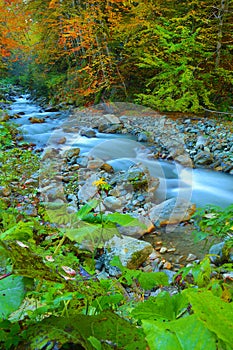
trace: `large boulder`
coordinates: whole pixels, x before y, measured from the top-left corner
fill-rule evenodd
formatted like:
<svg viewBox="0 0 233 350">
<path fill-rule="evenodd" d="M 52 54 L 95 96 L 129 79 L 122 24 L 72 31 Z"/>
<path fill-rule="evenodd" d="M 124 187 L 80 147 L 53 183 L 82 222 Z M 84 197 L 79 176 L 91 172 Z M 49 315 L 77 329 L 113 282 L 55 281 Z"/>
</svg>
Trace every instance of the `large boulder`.
<svg viewBox="0 0 233 350">
<path fill-rule="evenodd" d="M 195 211 L 196 208 L 195 205 L 188 201 L 184 199 L 171 198 L 157 205 L 156 205 L 150 210 L 149 215 L 150 220 L 158 227 L 165 225 L 175 224 L 189 220 Z"/>
<path fill-rule="evenodd" d="M 150 243 L 138 240 L 134 238 L 125 236 L 119 237 L 115 236 L 111 239 L 105 243 L 105 248 L 111 251 L 109 253 L 112 257 L 118 256 L 123 266 L 125 266 L 131 269 L 135 269 L 139 267 L 148 257 L 152 253 L 153 249 L 152 245 Z"/>
</svg>

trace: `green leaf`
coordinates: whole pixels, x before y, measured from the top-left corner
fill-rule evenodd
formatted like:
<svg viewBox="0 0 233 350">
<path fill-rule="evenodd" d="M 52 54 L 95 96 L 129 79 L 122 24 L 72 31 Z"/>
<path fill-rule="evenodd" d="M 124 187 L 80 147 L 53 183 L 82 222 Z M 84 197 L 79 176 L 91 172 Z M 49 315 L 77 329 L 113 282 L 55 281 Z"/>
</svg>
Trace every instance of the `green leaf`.
<svg viewBox="0 0 233 350">
<path fill-rule="evenodd" d="M 216 349 L 216 339 L 213 333 L 208 330 L 197 318 L 194 314 L 190 316 L 169 322 L 154 321 L 148 320 L 143 320 L 142 323 L 143 329 L 146 335 L 146 339 L 148 342 L 150 350 L 174 350 L 172 349 L 181 350 L 211 350 Z"/>
<path fill-rule="evenodd" d="M 232 322 L 233 316 L 233 304 L 225 302 L 218 297 L 214 295 L 209 291 L 196 291 L 188 289 L 184 291 L 191 303 L 193 311 L 198 318 L 204 323 L 206 327 L 217 335 L 217 336 L 231 346 L 233 343 L 233 326 Z"/>
<path fill-rule="evenodd" d="M 89 339 L 93 342 L 94 338 L 98 340 L 94 342 L 98 346 L 100 342 L 103 350 L 113 348 L 129 350 L 142 349 L 146 349 L 147 345 L 142 330 L 131 324 L 117 315 L 109 311 L 107 311 L 95 316 L 89 316 L 78 314 L 76 316 L 66 317 L 53 317 L 46 318 L 41 322 L 31 326 L 29 329 L 24 332 L 25 346 L 31 349 L 43 350 L 49 348 L 45 346 L 51 346 L 59 343 L 60 346 L 67 343 L 80 344 L 87 350 L 93 350 L 93 346 Z"/>
<path fill-rule="evenodd" d="M 163 272 L 143 272 L 139 275 L 138 279 L 139 283 L 143 289 L 148 290 L 149 290 L 155 287 L 156 286 L 161 285 L 165 286 L 169 284 L 168 281 L 168 276 Z"/>
<path fill-rule="evenodd" d="M 101 350 L 102 349 L 101 342 L 96 338 L 92 336 L 91 335 L 88 339 L 93 347 L 93 348 L 97 350 Z"/>
<path fill-rule="evenodd" d="M 97 207 L 98 203 L 98 200 L 94 199 L 90 201 L 87 204 L 83 205 L 83 207 L 76 213 L 77 217 L 81 220 L 89 213 L 90 213 L 91 210 Z"/>
<path fill-rule="evenodd" d="M 22 302 L 25 295 L 24 280 L 25 279 L 21 276 L 17 276 L 11 275 L 4 279 L 0 280 L 0 319 L 4 319 L 8 317 L 11 313 L 18 309 Z"/>
<path fill-rule="evenodd" d="M 71 240 L 81 244 L 87 241 L 88 241 L 93 244 L 92 245 L 96 246 L 103 245 L 104 242 L 109 240 L 110 239 L 115 235 L 119 235 L 119 233 L 117 229 L 114 224 L 111 226 L 110 224 L 102 226 L 102 224 L 93 224 L 85 222 L 82 222 L 79 228 L 70 229 L 66 229 L 65 232 L 66 236 Z"/>
<path fill-rule="evenodd" d="M 116 212 L 115 213 L 109 214 L 105 216 L 104 217 L 105 220 L 108 221 L 118 224 L 122 226 L 140 226 L 144 228 L 146 227 L 145 224 L 141 223 L 137 218 L 135 218 L 128 214 L 123 214 Z"/>
<path fill-rule="evenodd" d="M 181 294 L 179 294 L 172 296 L 167 292 L 161 292 L 158 296 L 154 298 L 150 298 L 144 302 L 137 305 L 131 313 L 131 316 L 138 320 L 146 320 L 144 319 L 167 321 L 175 320 L 180 313 L 187 308 L 188 304 L 187 298 Z"/>
<path fill-rule="evenodd" d="M 47 266 L 43 260 L 43 257 L 35 252 L 36 248 L 33 244 L 28 244 L 24 246 L 21 245 L 20 242 L 10 241 L 0 241 L 0 245 L 7 251 L 11 260 L 13 264 L 13 271 L 15 274 L 31 278 L 35 278 L 44 279 L 50 281 L 64 282 L 64 280 L 56 271 L 56 265 L 53 270 L 51 265 Z"/>
</svg>

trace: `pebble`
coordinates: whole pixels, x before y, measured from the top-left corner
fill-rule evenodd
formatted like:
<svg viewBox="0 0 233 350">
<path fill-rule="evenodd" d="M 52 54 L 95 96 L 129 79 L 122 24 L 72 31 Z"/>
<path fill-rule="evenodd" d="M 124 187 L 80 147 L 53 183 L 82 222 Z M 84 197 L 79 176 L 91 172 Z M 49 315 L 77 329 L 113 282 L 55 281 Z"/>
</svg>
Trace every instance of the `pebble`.
<svg viewBox="0 0 233 350">
<path fill-rule="evenodd" d="M 163 266 L 163 268 L 168 269 L 166 270 L 171 270 L 172 268 L 172 264 L 170 262 L 166 261 Z"/>
<path fill-rule="evenodd" d="M 168 247 L 161 247 L 159 251 L 162 255 L 163 254 L 166 253 L 168 249 L 166 248 Z"/>
<path fill-rule="evenodd" d="M 197 256 L 191 253 L 190 253 L 186 259 L 187 262 L 189 262 L 193 261 L 197 259 Z"/>
</svg>

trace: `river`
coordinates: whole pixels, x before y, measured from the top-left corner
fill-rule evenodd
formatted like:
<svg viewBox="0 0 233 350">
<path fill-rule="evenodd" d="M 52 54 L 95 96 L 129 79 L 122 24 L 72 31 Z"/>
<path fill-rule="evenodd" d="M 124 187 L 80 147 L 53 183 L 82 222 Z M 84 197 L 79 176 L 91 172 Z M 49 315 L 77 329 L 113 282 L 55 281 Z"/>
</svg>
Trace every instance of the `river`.
<svg viewBox="0 0 233 350">
<path fill-rule="evenodd" d="M 34 143 L 37 148 L 44 148 L 48 145 L 65 149 L 73 147 L 80 147 L 82 154 L 94 155 L 106 160 L 110 164 L 117 170 L 125 169 L 135 163 L 141 162 L 147 167 L 151 175 L 160 179 L 160 185 L 157 193 L 160 200 L 175 197 L 190 200 L 199 207 L 212 204 L 224 207 L 232 204 L 233 194 L 233 176 L 228 174 L 204 169 L 193 169 L 185 168 L 174 162 L 170 162 L 152 159 L 149 154 L 149 150 L 138 142 L 130 135 L 108 134 L 96 133 L 95 137 L 88 137 L 82 136 L 78 133 L 68 133 L 63 130 L 62 125 L 70 115 L 68 111 L 47 111 L 31 100 L 30 95 L 22 95 L 16 98 L 10 108 L 9 114 L 13 115 L 17 114 L 21 116 L 13 121 L 18 124 L 23 134 L 26 141 Z M 65 145 L 58 145 L 53 140 L 61 139 L 65 136 L 66 140 Z M 31 123 L 33 117 L 43 121 L 42 123 Z"/>
</svg>

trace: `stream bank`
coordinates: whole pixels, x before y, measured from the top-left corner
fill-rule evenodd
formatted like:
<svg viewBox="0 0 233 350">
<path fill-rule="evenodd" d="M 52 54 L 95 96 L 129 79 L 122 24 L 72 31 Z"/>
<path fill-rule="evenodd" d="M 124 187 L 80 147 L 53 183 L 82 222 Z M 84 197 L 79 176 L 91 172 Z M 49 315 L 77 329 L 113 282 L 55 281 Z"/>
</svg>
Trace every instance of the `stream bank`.
<svg viewBox="0 0 233 350">
<path fill-rule="evenodd" d="M 197 131 L 179 131 L 180 125 L 164 116 L 159 115 L 144 108 L 133 105 L 119 104 L 113 115 L 113 106 L 100 106 L 83 110 L 74 110 L 68 118 L 58 111 L 43 110 L 23 96 L 18 101 L 17 109 L 12 109 L 12 115 L 16 122 L 22 125 L 21 129 L 25 134 L 26 140 L 30 141 L 30 136 L 34 142 L 33 148 L 38 152 L 43 151 L 41 167 L 40 184 L 43 201 L 61 203 L 68 203 L 69 211 L 76 211 L 78 207 L 96 195 L 96 188 L 92 186 L 93 182 L 103 177 L 112 185 L 111 196 L 107 196 L 103 209 L 109 211 L 121 211 L 147 218 L 147 230 L 151 231 L 154 225 L 159 236 L 160 230 L 161 209 L 153 218 L 152 212 L 156 211 L 158 204 L 174 198 L 174 194 L 179 192 L 174 204 L 181 202 L 176 228 L 172 228 L 170 224 L 175 222 L 166 222 L 167 232 L 178 230 L 183 231 L 184 226 L 180 226 L 180 222 L 189 220 L 194 209 L 185 217 L 186 212 L 193 206 L 190 201 L 195 191 L 195 185 L 187 186 L 187 179 L 196 172 L 192 168 L 193 160 L 187 147 L 187 134 L 192 136 L 192 145 L 196 145 L 194 156 L 200 152 L 208 152 L 206 143 L 202 144 Z M 152 261 L 159 259 L 160 268 L 164 267 L 169 269 L 182 267 L 180 256 L 186 263 L 202 258 L 202 253 L 197 255 L 190 251 L 186 241 L 180 248 L 174 247 L 173 242 L 168 248 L 155 244 L 156 249 L 151 256 Z M 218 194 L 217 201 L 224 195 L 224 204 L 229 203 L 232 197 L 229 192 L 232 188 L 232 177 L 217 172 L 221 182 L 223 178 L 226 183 L 226 189 Z M 231 163 L 230 150 L 228 146 L 222 145 L 226 148 L 220 158 L 222 168 L 231 172 Z M 170 254 L 179 255 L 170 262 L 162 257 L 168 251 L 160 248 L 167 248 Z M 232 136 L 230 127 L 221 133 L 227 140 Z M 203 121 L 199 126 L 199 131 L 209 127 L 209 122 Z M 169 210 L 169 221 L 172 217 L 170 213 L 177 214 L 174 205 Z M 30 103 L 26 112 L 21 110 L 25 101 Z M 135 237 L 140 237 L 141 233 L 136 232 Z M 217 173 L 207 173 L 207 182 L 209 182 L 208 175 Z M 190 123 L 185 119 L 184 126 Z M 159 159 L 170 160 L 165 163 Z M 45 165 L 45 177 L 42 171 Z M 128 139 L 128 135 L 132 135 L 132 139 Z M 174 236 L 174 242 L 178 244 L 177 240 Z"/>
</svg>

